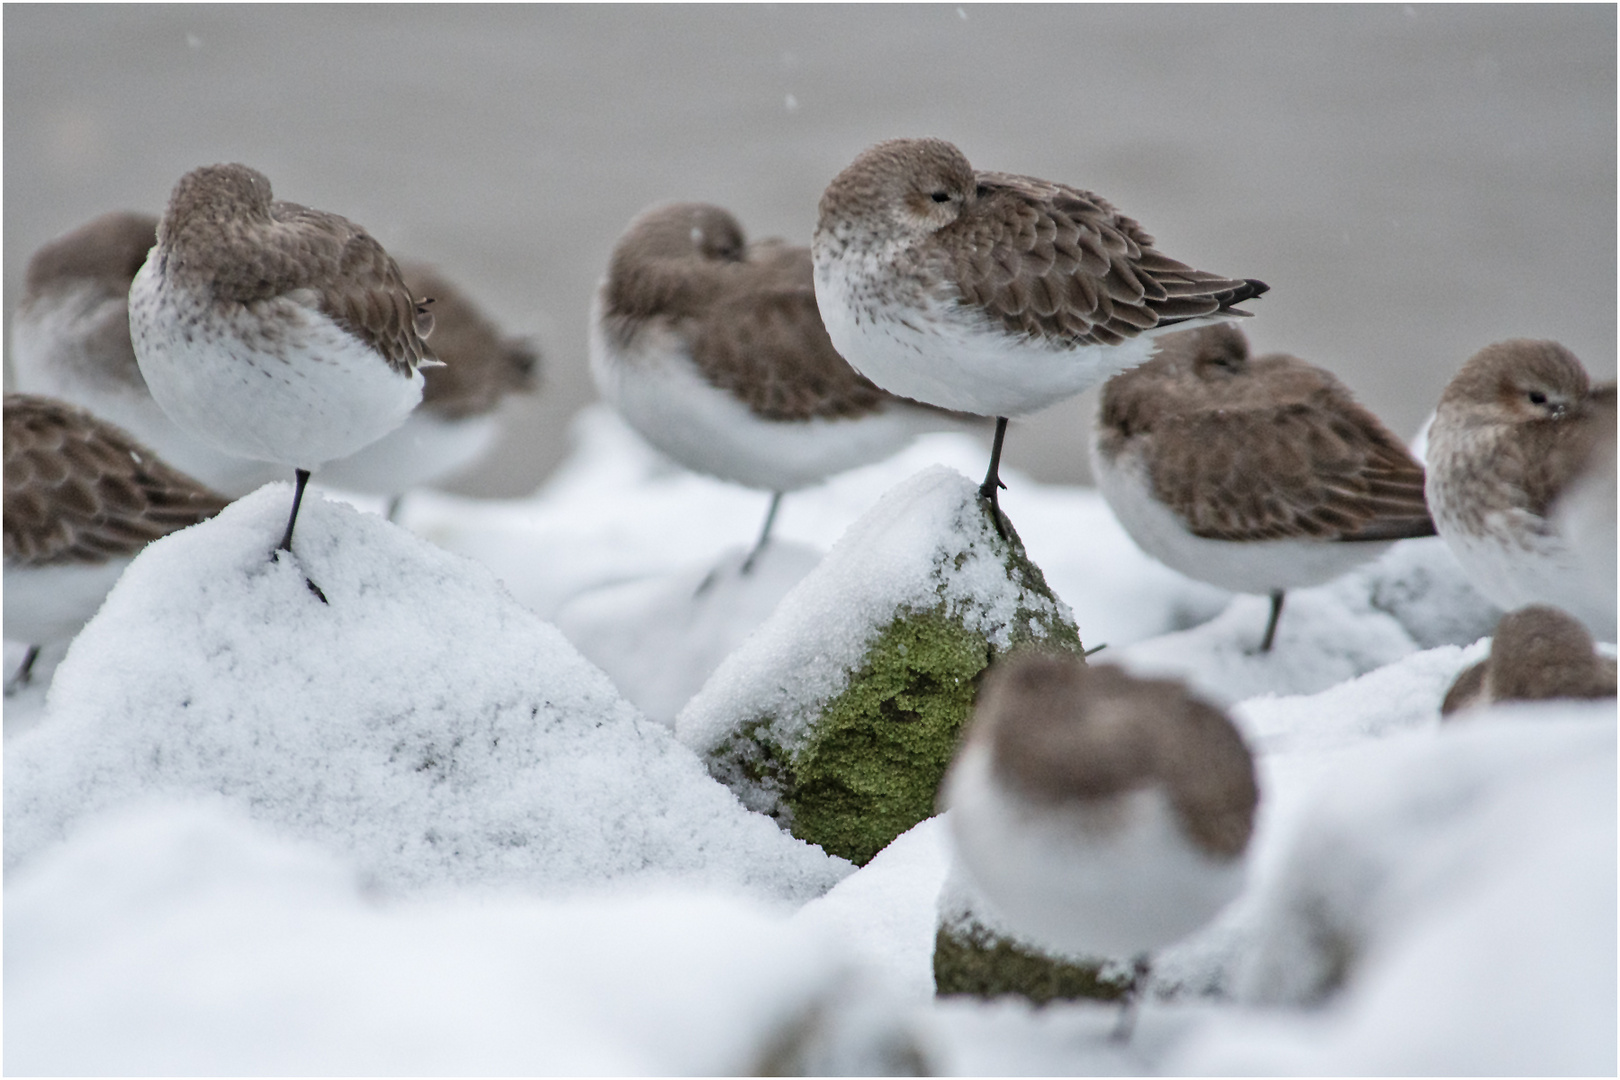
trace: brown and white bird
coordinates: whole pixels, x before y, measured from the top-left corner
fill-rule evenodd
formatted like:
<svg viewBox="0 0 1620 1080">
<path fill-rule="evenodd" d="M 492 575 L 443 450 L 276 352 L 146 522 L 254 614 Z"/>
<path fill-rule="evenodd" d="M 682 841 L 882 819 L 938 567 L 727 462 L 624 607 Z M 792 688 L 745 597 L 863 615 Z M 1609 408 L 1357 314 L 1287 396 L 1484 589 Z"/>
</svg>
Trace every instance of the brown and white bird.
<svg viewBox="0 0 1620 1080">
<path fill-rule="evenodd" d="M 8 693 L 27 681 L 41 645 L 71 638 L 89 620 L 135 555 L 152 540 L 215 515 L 227 500 L 166 464 L 119 429 L 74 406 L 39 396 L 9 393 L 4 396 L 4 632 L 7 639 L 28 644 L 29 651 L 17 675 L 7 685 Z"/>
<path fill-rule="evenodd" d="M 956 851 L 973 882 L 1017 931 L 1052 949 L 1084 956 L 1129 959 L 1161 949 L 1209 922 L 1241 889 L 1259 795 L 1251 753 L 1229 718 L 1173 681 L 1139 679 L 1109 665 L 1088 666 L 1074 654 L 1032 651 L 1011 656 L 989 669 L 972 720 L 941 790 Z"/>
<path fill-rule="evenodd" d="M 1571 543 L 1553 510 L 1591 465 L 1600 439 L 1613 439 L 1612 420 L 1606 428 L 1603 414 L 1614 411 L 1615 384 L 1592 385 L 1583 364 L 1567 349 L 1553 341 L 1514 339 L 1486 346 L 1461 368 L 1443 393 L 1427 438 L 1427 496 L 1438 530 L 1479 592 L 1508 611 L 1532 603 L 1548 603 L 1576 617 L 1600 640 L 1613 641 L 1616 635 L 1616 595 L 1613 585 L 1613 529 L 1595 531 L 1595 542 L 1609 550 L 1584 556 Z M 1606 560 L 1610 573 L 1597 578 Z"/>
<path fill-rule="evenodd" d="M 939 139 L 895 139 L 867 148 L 829 184 L 821 199 L 813 244 L 816 298 L 833 344 L 856 370 L 891 392 L 945 408 L 997 418 L 996 437 L 981 495 L 997 508 L 999 457 L 1008 419 L 1068 398 L 1150 358 L 1151 339 L 1169 330 L 1247 315 L 1235 305 L 1268 291 L 1265 283 L 1198 271 L 1160 253 L 1143 228 L 1097 194 L 1026 176 L 975 170 L 957 147 Z"/>
<path fill-rule="evenodd" d="M 1285 353 L 1250 357 L 1247 339 L 1238 328 L 1223 324 L 1164 337 L 1153 360 L 1110 380 L 1102 393 L 1091 453 L 1098 487 L 1122 525 L 1141 549 L 1182 574 L 1229 590 L 1270 595 L 1273 606 L 1260 649 L 1270 650 L 1286 590 L 1326 582 L 1383 553 L 1394 540 L 1435 534 L 1425 502 L 1423 468 L 1408 451 L 1333 375 Z"/>
<path fill-rule="evenodd" d="M 330 462 L 322 469 L 321 482 L 341 488 L 391 497 L 391 520 L 402 495 L 412 488 L 437 484 L 467 470 L 488 454 L 499 434 L 498 410 L 511 395 L 532 393 L 539 383 L 540 355 L 529 340 L 508 336 L 464 293 L 433 268 L 422 263 L 402 262 L 399 267 L 410 295 L 430 300 L 433 317 L 432 348 L 441 365 L 425 367 L 421 402 L 398 428 L 350 456 Z"/>
<path fill-rule="evenodd" d="M 592 373 L 599 391 L 646 440 L 689 469 L 773 494 L 766 523 L 748 563 L 764 548 L 782 494 L 813 485 L 837 473 L 893 455 L 920 433 L 958 425 L 962 419 L 885 392 L 851 368 L 829 341 L 816 301 L 810 251 L 773 239 L 748 244 L 738 221 L 724 209 L 706 204 L 684 203 L 652 207 L 635 218 L 618 241 L 592 307 L 590 344 Z"/>
<path fill-rule="evenodd" d="M 1442 717 L 1500 702 L 1615 698 L 1617 679 L 1615 659 L 1597 653 L 1591 636 L 1581 623 L 1559 609 L 1543 605 L 1532 605 L 1504 615 L 1496 627 L 1488 658 L 1464 670 L 1453 683 L 1441 706 Z"/>
<path fill-rule="evenodd" d="M 132 280 L 156 242 L 157 217 L 143 213 L 121 211 L 104 214 L 40 247 L 28 261 L 23 296 L 13 316 L 11 357 L 16 390 L 72 403 L 123 429 L 172 466 L 229 495 L 244 495 L 280 474 L 276 467 L 228 454 L 175 424 L 153 399 L 138 366 L 131 339 L 128 300 Z"/>
<path fill-rule="evenodd" d="M 153 398 L 176 423 L 229 454 L 291 467 L 297 478 L 293 503 L 279 549 L 290 551 L 299 503 L 310 473 L 330 461 L 348 456 L 399 426 L 422 398 L 422 366 L 437 363 L 425 342 L 433 318 L 407 287 L 394 261 L 367 232 L 341 216 L 272 199 L 270 183 L 261 173 L 241 164 L 224 164 L 195 169 L 177 182 L 157 231 L 157 243 L 130 288 L 129 315 L 134 351 Z"/>
</svg>

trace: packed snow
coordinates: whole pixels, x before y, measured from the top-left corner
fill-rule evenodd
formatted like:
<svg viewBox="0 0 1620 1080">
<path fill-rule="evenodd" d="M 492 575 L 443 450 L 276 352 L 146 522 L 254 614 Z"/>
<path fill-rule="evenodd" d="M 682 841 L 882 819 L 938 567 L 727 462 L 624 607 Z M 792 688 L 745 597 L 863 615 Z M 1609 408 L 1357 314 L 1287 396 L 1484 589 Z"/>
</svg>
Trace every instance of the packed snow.
<svg viewBox="0 0 1620 1080">
<path fill-rule="evenodd" d="M 1115 1006 L 933 998 L 931 959 L 941 893 L 953 865 L 945 821 L 924 820 L 858 870 L 788 836 L 716 783 L 668 725 L 795 587 L 822 569 L 853 522 L 927 468 L 945 485 L 983 469 L 983 445 L 949 433 L 784 500 L 775 541 L 752 576 L 738 574 L 768 497 L 674 470 L 601 409 L 580 417 L 572 458 L 533 498 L 490 502 L 413 492 L 399 528 L 342 501 L 311 495 L 300 517 L 296 559 L 270 559 L 289 491 L 276 483 L 142 553 L 62 660 L 6 704 L 6 1070 L 31 1073 L 625 1073 L 828 1072 L 1045 1073 L 1615 1072 L 1615 703 L 1506 706 L 1441 725 L 1437 705 L 1454 676 L 1483 655 L 1497 613 L 1473 594 L 1438 541 L 1409 541 L 1336 583 L 1289 593 L 1273 653 L 1256 654 L 1267 605 L 1184 580 L 1135 550 L 1094 492 L 1008 477 L 1002 506 L 1099 659 L 1182 678 L 1228 709 L 1257 755 L 1262 794 L 1245 892 L 1211 924 L 1161 953 L 1130 1043 L 1110 1042 Z M 887 540 L 916 550 L 953 522 L 902 519 Z M 851 611 L 873 581 L 848 575 Z"/>
</svg>

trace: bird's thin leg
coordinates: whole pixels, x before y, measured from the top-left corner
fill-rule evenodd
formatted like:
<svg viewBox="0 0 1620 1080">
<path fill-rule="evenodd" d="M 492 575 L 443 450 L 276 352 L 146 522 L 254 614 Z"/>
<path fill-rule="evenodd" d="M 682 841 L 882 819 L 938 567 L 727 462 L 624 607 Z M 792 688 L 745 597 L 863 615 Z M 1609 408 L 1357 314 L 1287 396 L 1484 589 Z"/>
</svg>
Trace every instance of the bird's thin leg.
<svg viewBox="0 0 1620 1080">
<path fill-rule="evenodd" d="M 285 532 L 278 546 L 279 550 L 291 552 L 291 542 L 297 515 L 310 475 L 309 470 L 301 469 L 295 469 L 296 485 L 294 499 Z"/>
<path fill-rule="evenodd" d="M 398 524 L 399 514 L 403 506 L 405 497 L 405 493 L 402 492 L 391 497 L 387 505 L 386 520 L 392 523 Z"/>
<path fill-rule="evenodd" d="M 4 693 L 8 697 L 16 693 L 30 682 L 33 667 L 40 652 L 40 645 L 29 645 L 25 657 L 16 673 L 5 682 Z"/>
<path fill-rule="evenodd" d="M 740 572 L 745 575 L 751 572 L 758 558 L 768 542 L 777 513 L 783 496 L 783 492 L 773 492 L 766 517 L 759 538 L 742 565 Z"/>
<path fill-rule="evenodd" d="M 1261 653 L 1267 653 L 1271 650 L 1285 595 L 1284 590 L 1275 590 L 1270 594 L 1271 602 L 1271 608 L 1270 615 L 1260 648 Z"/>
<path fill-rule="evenodd" d="M 992 519 L 999 535 L 1005 540 L 1007 535 L 999 509 L 998 491 L 1006 485 L 999 479 L 999 463 L 1008 422 L 1008 417 L 996 417 L 996 428 L 988 471 L 979 490 L 980 497 L 988 501 L 990 505 Z"/>
<path fill-rule="evenodd" d="M 1142 994 L 1145 990 L 1150 969 L 1150 961 L 1148 955 L 1144 953 L 1136 957 L 1133 963 L 1133 972 L 1131 981 L 1121 999 L 1121 1009 L 1117 1022 L 1109 1037 L 1111 1041 L 1124 1043 L 1129 1041 L 1133 1033 Z"/>
</svg>

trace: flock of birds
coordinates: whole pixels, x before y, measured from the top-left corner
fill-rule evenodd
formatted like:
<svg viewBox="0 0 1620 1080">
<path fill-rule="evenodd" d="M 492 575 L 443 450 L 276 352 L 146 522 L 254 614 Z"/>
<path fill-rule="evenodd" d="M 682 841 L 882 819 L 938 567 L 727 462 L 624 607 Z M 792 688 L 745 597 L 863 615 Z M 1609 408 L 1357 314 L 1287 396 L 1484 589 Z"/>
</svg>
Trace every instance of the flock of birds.
<svg viewBox="0 0 1620 1080">
<path fill-rule="evenodd" d="M 1445 712 L 1505 699 L 1614 696 L 1615 662 L 1595 653 L 1592 639 L 1615 640 L 1615 385 L 1593 386 L 1579 360 L 1553 341 L 1508 340 L 1480 350 L 1445 389 L 1427 436 L 1427 469 L 1332 375 L 1290 355 L 1252 356 L 1236 322 L 1267 285 L 1193 269 L 1159 252 L 1151 235 L 1101 197 L 1060 183 L 973 169 L 958 148 L 937 139 L 894 139 L 866 149 L 826 187 L 811 247 L 748 239 L 732 214 L 702 203 L 655 206 L 633 220 L 617 243 L 591 311 L 590 369 L 601 392 L 650 443 L 687 467 L 772 494 L 756 556 L 784 494 L 893 453 L 921 431 L 995 420 L 994 442 L 980 496 L 1001 535 L 999 459 L 1009 420 L 1104 383 L 1094 449 L 1098 487 L 1142 549 L 1188 577 L 1273 598 L 1260 649 L 1271 650 L 1285 591 L 1333 579 L 1404 538 L 1440 534 L 1482 593 L 1507 611 L 1488 660 L 1460 676 Z M 12 343 L 18 392 L 5 395 L 5 636 L 35 646 L 10 686 L 26 680 L 39 644 L 72 636 L 145 543 L 217 513 L 228 500 L 292 469 L 296 487 L 284 532 L 267 556 L 296 558 L 295 522 L 306 482 L 317 469 L 336 485 L 394 496 L 467 466 L 489 448 L 501 397 L 533 388 L 539 361 L 427 268 L 397 264 L 365 230 L 338 215 L 275 200 L 263 174 L 234 163 L 197 168 L 180 179 L 161 218 L 111 213 L 45 246 L 32 259 Z M 1007 656 L 992 668 L 942 795 L 966 869 L 1012 922 L 1052 947 L 1118 957 L 1148 954 L 1205 922 L 1235 894 L 1258 799 L 1252 759 L 1229 719 L 1176 683 L 1142 679 L 1068 655 Z"/>
</svg>

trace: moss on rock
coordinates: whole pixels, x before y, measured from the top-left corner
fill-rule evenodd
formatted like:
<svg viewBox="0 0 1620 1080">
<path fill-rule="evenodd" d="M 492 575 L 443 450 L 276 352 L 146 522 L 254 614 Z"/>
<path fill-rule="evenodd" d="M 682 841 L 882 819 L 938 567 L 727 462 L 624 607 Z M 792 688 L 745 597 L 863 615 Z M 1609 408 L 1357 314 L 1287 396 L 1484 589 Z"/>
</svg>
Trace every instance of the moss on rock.
<svg viewBox="0 0 1620 1080">
<path fill-rule="evenodd" d="M 937 928 L 933 961 L 936 995 L 967 995 L 989 998 L 1009 994 L 1020 995 L 1039 1005 L 1052 1000 L 1089 999 L 1116 1002 L 1129 990 L 1132 972 L 1114 961 L 1068 961 L 1026 948 L 978 923 Z"/>
</svg>

